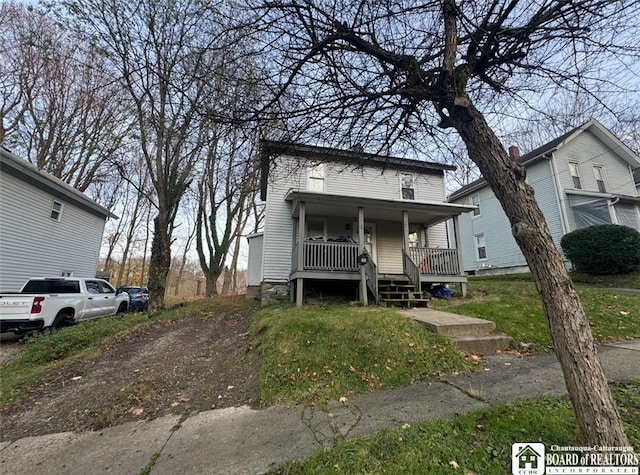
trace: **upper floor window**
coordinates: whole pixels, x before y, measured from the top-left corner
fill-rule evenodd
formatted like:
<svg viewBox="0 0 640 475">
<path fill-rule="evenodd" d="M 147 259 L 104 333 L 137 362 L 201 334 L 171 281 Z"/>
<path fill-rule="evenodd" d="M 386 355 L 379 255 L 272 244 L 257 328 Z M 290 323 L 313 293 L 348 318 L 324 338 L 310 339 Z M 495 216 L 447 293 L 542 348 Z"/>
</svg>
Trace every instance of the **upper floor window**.
<svg viewBox="0 0 640 475">
<path fill-rule="evenodd" d="M 60 221 L 63 205 L 62 203 L 55 200 L 54 200 L 50 214 L 50 218 L 56 221 Z"/>
<path fill-rule="evenodd" d="M 596 181 L 598 189 L 598 191 L 603 193 L 606 192 L 605 179 L 605 175 L 603 167 L 599 166 L 594 166 L 593 168 Z"/>
<path fill-rule="evenodd" d="M 400 177 L 401 183 L 401 195 L 402 199 L 413 200 L 415 199 L 415 180 L 414 175 L 402 173 Z"/>
<path fill-rule="evenodd" d="M 482 234 L 475 235 L 476 247 L 476 251 L 478 260 L 482 260 L 487 259 L 486 245 L 484 233 L 480 233 Z"/>
<path fill-rule="evenodd" d="M 573 187 L 576 189 L 582 189 L 582 187 L 580 175 L 579 170 L 578 163 L 574 162 L 569 162 L 569 168 L 571 176 L 573 183 Z"/>
<path fill-rule="evenodd" d="M 325 191 L 325 185 L 326 167 L 324 163 L 316 163 L 309 168 L 308 183 L 308 187 L 307 187 L 309 191 Z"/>
<path fill-rule="evenodd" d="M 480 205 L 480 201 L 479 194 L 475 193 L 477 194 L 472 195 L 471 198 L 471 204 L 476 207 L 473 211 L 473 216 L 478 216 L 481 214 Z"/>
</svg>

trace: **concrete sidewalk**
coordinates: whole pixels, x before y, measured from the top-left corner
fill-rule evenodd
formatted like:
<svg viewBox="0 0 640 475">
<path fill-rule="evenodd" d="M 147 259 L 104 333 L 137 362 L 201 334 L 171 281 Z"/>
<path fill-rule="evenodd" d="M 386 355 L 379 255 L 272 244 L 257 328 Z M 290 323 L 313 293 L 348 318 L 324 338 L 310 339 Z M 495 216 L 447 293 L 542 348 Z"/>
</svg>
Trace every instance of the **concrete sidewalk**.
<svg viewBox="0 0 640 475">
<path fill-rule="evenodd" d="M 21 439 L 14 442 L 0 444 L 0 473 L 20 475 L 105 473 L 110 474 L 139 474 L 155 460 L 151 474 L 259 474 L 288 460 L 302 458 L 325 446 L 331 446 L 339 439 L 374 433 L 384 428 L 436 418 L 447 418 L 497 403 L 507 403 L 546 395 L 557 396 L 566 393 L 559 365 L 554 355 L 543 355 L 520 358 L 505 353 L 487 357 L 484 371 L 447 377 L 446 381 L 414 384 L 408 387 L 371 393 L 352 398 L 346 404 L 332 403 L 328 412 L 315 408 L 281 407 L 258 410 L 242 407 L 209 411 L 191 415 L 182 422 L 178 416 L 127 424 L 95 432 L 54 434 Z M 610 381 L 640 379 L 640 338 L 619 344 L 600 346 L 599 351 L 603 365 Z"/>
</svg>

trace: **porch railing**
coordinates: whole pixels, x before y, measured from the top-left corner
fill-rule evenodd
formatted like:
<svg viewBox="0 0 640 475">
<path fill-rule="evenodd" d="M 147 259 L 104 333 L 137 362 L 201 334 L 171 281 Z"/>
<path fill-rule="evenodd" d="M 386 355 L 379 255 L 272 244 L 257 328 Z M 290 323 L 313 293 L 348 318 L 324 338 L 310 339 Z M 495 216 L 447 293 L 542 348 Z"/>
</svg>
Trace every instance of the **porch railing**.
<svg viewBox="0 0 640 475">
<path fill-rule="evenodd" d="M 351 271 L 355 272 L 359 271 L 358 256 L 358 245 L 354 243 L 314 241 L 303 241 L 303 252 L 302 254 L 303 262 L 299 262 L 298 253 L 298 243 L 294 246 L 292 258 L 292 265 L 295 270 L 341 271 Z"/>
<path fill-rule="evenodd" d="M 409 248 L 409 254 L 410 258 L 419 270 L 420 274 L 433 275 L 461 275 L 457 249 L 439 248 Z"/>
<path fill-rule="evenodd" d="M 409 279 L 410 284 L 414 285 L 417 292 L 421 292 L 420 272 L 417 265 L 413 262 L 411 257 L 403 250 L 402 252 L 403 258 L 403 267 L 404 273 Z"/>
</svg>

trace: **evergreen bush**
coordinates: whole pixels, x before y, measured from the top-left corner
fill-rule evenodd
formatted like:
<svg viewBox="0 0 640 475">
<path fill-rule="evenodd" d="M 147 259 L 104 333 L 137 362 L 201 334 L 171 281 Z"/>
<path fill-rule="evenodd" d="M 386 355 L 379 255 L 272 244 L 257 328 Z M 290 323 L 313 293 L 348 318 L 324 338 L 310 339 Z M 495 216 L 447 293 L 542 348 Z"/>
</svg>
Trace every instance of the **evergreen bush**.
<svg viewBox="0 0 640 475">
<path fill-rule="evenodd" d="M 627 274 L 640 269 L 640 233 L 632 228 L 620 225 L 606 224 L 608 225 L 596 225 L 574 231 L 567 234 L 561 239 L 561 246 L 565 255 L 573 264 L 578 271 L 594 275 L 604 275 Z"/>
</svg>

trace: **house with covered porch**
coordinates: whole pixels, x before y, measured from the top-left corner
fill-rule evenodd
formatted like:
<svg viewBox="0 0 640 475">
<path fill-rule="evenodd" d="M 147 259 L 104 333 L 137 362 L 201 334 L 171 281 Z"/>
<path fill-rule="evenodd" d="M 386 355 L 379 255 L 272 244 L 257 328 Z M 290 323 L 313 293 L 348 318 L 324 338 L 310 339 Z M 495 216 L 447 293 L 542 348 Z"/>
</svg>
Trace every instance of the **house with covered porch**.
<svg viewBox="0 0 640 475">
<path fill-rule="evenodd" d="M 355 297 L 365 304 L 385 301 L 411 305 L 426 301 L 425 292 L 433 284 L 459 283 L 464 294 L 467 280 L 462 260 L 458 219 L 461 214 L 474 210 L 474 206 L 445 203 L 444 173 L 454 168 L 444 164 L 365 153 L 358 150 L 344 150 L 264 140 L 261 145 L 261 198 L 265 203 L 264 231 L 249 236 L 249 257 L 248 282 L 250 291 L 259 291 L 263 302 L 287 298 L 302 306 L 308 290 L 315 288 L 320 284 L 353 290 Z"/>
</svg>

